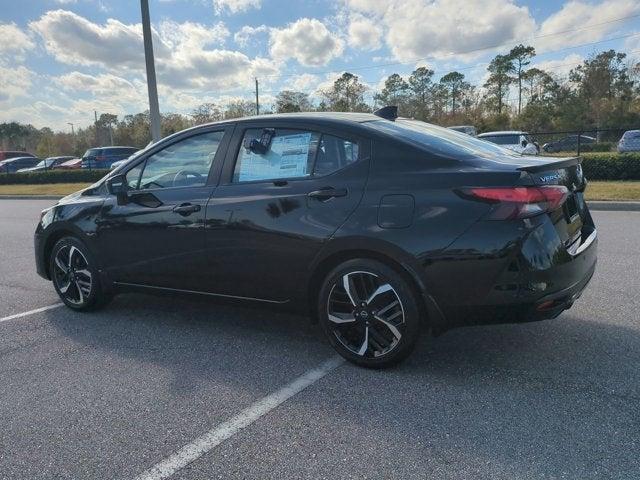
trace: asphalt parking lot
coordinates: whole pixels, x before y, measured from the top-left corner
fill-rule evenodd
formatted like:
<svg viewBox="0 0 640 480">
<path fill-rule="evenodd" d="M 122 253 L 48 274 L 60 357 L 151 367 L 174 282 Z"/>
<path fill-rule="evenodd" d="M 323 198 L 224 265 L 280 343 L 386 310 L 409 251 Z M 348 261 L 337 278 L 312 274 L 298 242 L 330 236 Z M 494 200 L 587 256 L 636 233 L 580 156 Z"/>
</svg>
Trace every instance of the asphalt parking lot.
<svg viewBox="0 0 640 480">
<path fill-rule="evenodd" d="M 555 320 L 525 325 L 469 328 L 452 331 L 432 341 L 423 340 L 412 357 L 396 369 L 370 372 L 344 363 L 328 368 L 302 391 L 269 408 L 245 429 L 229 428 L 196 459 L 170 476 L 176 479 L 247 478 L 347 478 L 638 479 L 640 467 L 640 212 L 593 212 L 600 234 L 598 270 L 589 288 L 573 308 Z M 51 201 L 0 200 L 0 320 L 0 358 L 0 478 L 115 479 L 134 478 L 211 432 L 246 409 L 312 371 L 336 356 L 317 328 L 303 317 L 202 301 L 138 295 L 121 296 L 99 313 L 79 314 L 60 307 L 10 319 L 6 318 L 59 302 L 50 284 L 35 274 L 31 238 L 39 212 Z"/>
</svg>

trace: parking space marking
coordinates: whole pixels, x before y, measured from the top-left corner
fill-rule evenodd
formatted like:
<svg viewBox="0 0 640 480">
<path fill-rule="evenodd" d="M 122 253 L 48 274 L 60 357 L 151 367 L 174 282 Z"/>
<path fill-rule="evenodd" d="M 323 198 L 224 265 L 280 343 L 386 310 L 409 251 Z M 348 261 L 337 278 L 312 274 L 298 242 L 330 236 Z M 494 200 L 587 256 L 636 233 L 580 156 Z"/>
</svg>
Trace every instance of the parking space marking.
<svg viewBox="0 0 640 480">
<path fill-rule="evenodd" d="M 5 317 L 0 318 L 0 323 L 15 319 L 20 318 L 42 312 L 58 308 L 64 305 L 63 303 L 58 303 L 56 304 L 50 305 L 32 310 L 12 315 Z"/>
<path fill-rule="evenodd" d="M 335 356 L 313 369 L 308 371 L 277 391 L 270 394 L 257 401 L 230 419 L 214 428 L 177 451 L 137 477 L 136 480 L 157 480 L 166 479 L 192 462 L 213 449 L 217 446 L 283 403 L 287 400 L 316 382 L 345 362 L 341 357 Z"/>
</svg>

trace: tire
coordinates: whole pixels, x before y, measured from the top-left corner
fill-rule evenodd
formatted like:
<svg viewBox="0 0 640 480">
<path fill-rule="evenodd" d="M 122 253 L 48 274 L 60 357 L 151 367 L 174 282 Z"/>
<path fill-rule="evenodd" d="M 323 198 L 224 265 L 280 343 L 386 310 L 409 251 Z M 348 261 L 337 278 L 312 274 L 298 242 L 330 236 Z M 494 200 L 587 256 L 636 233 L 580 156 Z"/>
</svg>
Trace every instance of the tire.
<svg viewBox="0 0 640 480">
<path fill-rule="evenodd" d="M 403 360 L 413 351 L 420 332 L 420 311 L 417 297 L 414 290 L 403 276 L 388 266 L 378 261 L 367 259 L 353 259 L 343 263 L 330 272 L 324 280 L 318 296 L 318 307 L 319 321 L 330 342 L 340 355 L 352 363 L 369 368 L 382 368 L 391 366 Z"/>
<path fill-rule="evenodd" d="M 75 237 L 63 237 L 53 247 L 49 260 L 49 270 L 54 288 L 65 305 L 70 308 L 77 311 L 86 311 L 95 310 L 102 307 L 110 300 L 110 296 L 105 294 L 100 283 L 99 273 L 95 259 L 84 243 Z"/>
</svg>

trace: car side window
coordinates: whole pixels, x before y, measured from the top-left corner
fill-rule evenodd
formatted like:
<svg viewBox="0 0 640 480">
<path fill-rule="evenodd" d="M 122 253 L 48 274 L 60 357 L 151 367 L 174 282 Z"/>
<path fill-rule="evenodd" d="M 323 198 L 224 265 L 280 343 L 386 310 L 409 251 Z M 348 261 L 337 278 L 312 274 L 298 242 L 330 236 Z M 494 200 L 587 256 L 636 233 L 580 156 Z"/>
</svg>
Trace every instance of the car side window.
<svg viewBox="0 0 640 480">
<path fill-rule="evenodd" d="M 303 130 L 279 129 L 270 131 L 266 129 L 248 129 L 245 133 L 236 161 L 233 176 L 233 182 L 256 181 L 306 177 L 311 175 L 319 137 L 319 133 Z M 266 138 L 263 153 L 248 147 L 252 140 L 259 141 Z"/>
<path fill-rule="evenodd" d="M 222 131 L 194 135 L 172 144 L 148 157 L 146 161 L 128 171 L 126 176 L 129 188 L 142 190 L 160 188 L 205 186 L 211 166 L 220 143 L 224 135 Z"/>
<path fill-rule="evenodd" d="M 233 182 L 269 180 L 327 175 L 343 168 L 359 160 L 360 151 L 358 143 L 353 141 L 331 135 L 308 131 L 284 129 L 275 130 L 268 148 L 265 153 L 257 153 L 246 147 L 252 139 L 259 140 L 266 130 L 260 129 L 250 129 L 245 132 L 241 148 L 237 158 L 233 176 Z"/>
<path fill-rule="evenodd" d="M 359 157 L 359 147 L 357 143 L 331 135 L 322 134 L 318 148 L 314 171 L 314 175 L 326 175 L 343 168 L 357 161 Z"/>
</svg>

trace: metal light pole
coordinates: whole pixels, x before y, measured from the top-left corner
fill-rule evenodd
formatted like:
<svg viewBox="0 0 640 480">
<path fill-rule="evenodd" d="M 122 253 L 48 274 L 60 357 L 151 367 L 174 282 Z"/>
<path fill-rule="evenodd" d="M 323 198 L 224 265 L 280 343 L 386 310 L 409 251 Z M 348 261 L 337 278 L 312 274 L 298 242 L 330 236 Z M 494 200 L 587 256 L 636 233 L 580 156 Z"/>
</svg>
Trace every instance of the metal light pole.
<svg viewBox="0 0 640 480">
<path fill-rule="evenodd" d="M 67 122 L 67 124 L 71 126 L 72 134 L 73 137 L 75 135 L 74 130 L 74 124 L 70 122 Z"/>
<path fill-rule="evenodd" d="M 141 0 L 141 4 L 143 35 L 148 89 L 151 131 L 152 140 L 154 143 L 160 140 L 161 136 L 159 104 L 158 99 L 153 49 L 151 32 L 150 19 L 148 0 Z"/>
</svg>

